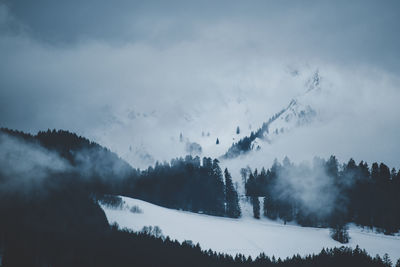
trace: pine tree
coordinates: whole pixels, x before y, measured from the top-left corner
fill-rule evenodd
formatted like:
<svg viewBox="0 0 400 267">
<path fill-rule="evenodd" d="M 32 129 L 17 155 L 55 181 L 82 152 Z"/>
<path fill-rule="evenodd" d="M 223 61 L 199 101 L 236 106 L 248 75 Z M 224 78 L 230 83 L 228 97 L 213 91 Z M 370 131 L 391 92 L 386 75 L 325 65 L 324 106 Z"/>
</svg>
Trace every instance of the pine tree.
<svg viewBox="0 0 400 267">
<path fill-rule="evenodd" d="M 239 135 L 240 133 L 240 129 L 238 125 L 236 129 L 236 134 Z"/>
<path fill-rule="evenodd" d="M 254 176 L 252 172 L 250 171 L 249 177 L 245 186 L 246 194 L 246 196 L 255 196 L 256 194 L 256 181 Z"/>
<path fill-rule="evenodd" d="M 258 189 L 259 196 L 265 196 L 266 194 L 267 180 L 267 176 L 265 168 L 263 167 L 261 170 L 260 174 L 256 177 L 256 182 Z"/>
<path fill-rule="evenodd" d="M 289 158 L 286 156 L 285 156 L 282 163 L 283 163 L 283 167 L 285 168 L 289 168 L 291 167 L 291 163 Z"/>
<path fill-rule="evenodd" d="M 380 178 L 383 183 L 385 183 L 389 182 L 389 181 L 391 177 L 391 175 L 389 167 L 383 163 L 382 162 L 379 166 L 379 168 Z"/>
<path fill-rule="evenodd" d="M 327 175 L 334 179 L 335 179 L 339 176 L 338 165 L 339 165 L 338 161 L 335 156 L 332 155 L 326 163 L 325 166 L 325 168 Z"/>
<path fill-rule="evenodd" d="M 278 212 L 276 200 L 270 196 L 264 198 L 263 208 L 264 210 L 264 215 L 270 219 L 275 220 L 278 218 Z"/>
<path fill-rule="evenodd" d="M 374 181 L 378 181 L 379 179 L 379 167 L 377 163 L 376 162 L 372 164 L 371 171 L 371 177 Z"/>
<path fill-rule="evenodd" d="M 220 143 L 218 138 L 217 137 L 216 144 L 218 145 Z"/>
<path fill-rule="evenodd" d="M 226 206 L 226 214 L 228 217 L 237 218 L 241 216 L 241 212 L 239 204 L 238 196 L 237 192 L 234 187 L 231 176 L 227 169 L 227 167 L 224 172 L 225 172 L 225 186 Z"/>
<path fill-rule="evenodd" d="M 267 198 L 266 195 L 263 199 L 263 214 L 266 218 L 267 216 L 267 209 L 268 207 L 267 202 Z"/>
<path fill-rule="evenodd" d="M 218 159 L 214 159 L 212 163 L 212 174 L 214 177 L 214 188 L 211 190 L 215 193 L 213 197 L 215 201 L 215 205 L 216 205 L 214 208 L 217 215 L 223 215 L 224 213 L 224 204 L 225 198 L 224 185 L 222 171 L 220 168 Z"/>
<path fill-rule="evenodd" d="M 350 238 L 348 232 L 347 228 L 345 225 L 341 224 L 337 224 L 332 228 L 331 229 L 331 237 L 335 240 L 343 244 L 348 243 Z"/>
<path fill-rule="evenodd" d="M 384 254 L 382 259 L 385 265 L 385 266 L 390 267 L 392 266 L 392 262 L 388 254 L 386 253 Z"/>
<path fill-rule="evenodd" d="M 254 197 L 254 195 L 251 199 L 253 207 L 253 214 L 254 218 L 259 219 L 260 219 L 260 203 L 258 197 Z"/>
<path fill-rule="evenodd" d="M 245 168 L 241 168 L 240 172 L 242 179 L 243 184 L 246 188 L 247 179 L 247 176 L 250 171 L 251 173 L 251 169 L 249 172 L 249 167 Z"/>
</svg>

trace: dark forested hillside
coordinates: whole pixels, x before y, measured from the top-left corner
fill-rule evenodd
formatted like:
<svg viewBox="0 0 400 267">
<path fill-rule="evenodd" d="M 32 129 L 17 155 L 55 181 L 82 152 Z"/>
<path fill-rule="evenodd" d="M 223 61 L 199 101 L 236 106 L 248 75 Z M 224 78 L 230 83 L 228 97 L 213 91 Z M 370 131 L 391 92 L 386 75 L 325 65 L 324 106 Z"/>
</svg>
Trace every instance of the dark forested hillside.
<svg viewBox="0 0 400 267">
<path fill-rule="evenodd" d="M 180 244 L 167 238 L 157 238 L 144 233 L 133 233 L 114 226 L 110 227 L 103 211 L 97 202 L 119 205 L 112 199 L 103 195 L 123 195 L 140 198 L 164 206 L 222 216 L 239 217 L 241 212 L 238 203 L 238 196 L 229 171 L 220 169 L 218 160 L 193 158 L 189 156 L 184 159 L 174 159 L 170 163 L 159 164 L 144 171 L 136 170 L 108 150 L 77 135 L 64 131 L 49 131 L 31 135 L 2 128 L 0 136 L 0 266 L 189 266 L 366 266 L 386 266 L 384 260 L 378 258 L 372 258 L 358 248 L 354 250 L 345 248 L 321 251 L 320 254 L 306 257 L 294 256 L 285 260 L 272 258 L 262 255 L 255 260 L 239 255 L 233 257 L 209 251 L 202 251 L 198 245 L 194 246 L 189 243 Z M 387 181 L 387 170 L 382 164 L 376 168 L 374 164 L 370 176 L 381 189 L 375 194 L 386 192 L 395 180 Z M 266 175 L 266 181 L 275 175 L 273 168 L 266 173 L 251 173 L 247 183 L 247 195 L 264 195 L 258 188 L 270 188 L 259 185 L 260 177 Z M 382 200 L 376 207 L 376 211 L 388 203 Z M 390 222 L 390 218 L 383 217 L 382 224 Z M 278 207 L 277 214 L 282 216 Z M 255 183 L 252 188 L 250 180 Z"/>
<path fill-rule="evenodd" d="M 339 248 L 327 250 L 322 250 L 320 254 L 305 257 L 295 256 L 283 260 L 269 257 L 263 254 L 254 259 L 239 255 L 234 257 L 209 251 L 202 251 L 199 245 L 193 245 L 189 242 L 180 243 L 167 238 L 154 237 L 146 233 L 135 233 L 119 229 L 114 225 L 110 227 L 102 210 L 80 181 L 64 174 L 57 191 L 53 186 L 50 181 L 43 186 L 47 194 L 13 192 L 8 194 L 3 191 L 0 195 L 0 265 L 7 267 L 13 266 L 26 267 L 53 266 L 57 267 L 78 266 L 176 266 L 321 266 L 388 266 L 380 257 L 371 258 L 366 252 L 359 249 Z"/>
<path fill-rule="evenodd" d="M 226 197 L 226 192 L 237 195 L 234 185 L 228 184 L 229 190 L 225 190 L 224 178 L 217 159 L 205 158 L 201 161 L 199 157 L 188 156 L 184 159 L 180 158 L 174 159 L 169 163 L 158 164 L 143 171 L 133 168 L 114 153 L 99 145 L 75 134 L 67 131 L 60 131 L 50 130 L 33 135 L 2 128 L 0 132 L 24 142 L 23 145 L 32 150 L 27 144 L 37 144 L 36 150 L 44 148 L 48 151 L 55 152 L 57 156 L 68 161 L 69 171 L 82 178 L 87 188 L 94 194 L 104 194 L 123 195 L 142 199 L 162 206 L 220 216 L 240 217 L 240 210 L 238 202 L 238 198 Z M 237 207 L 235 213 L 225 210 L 226 200 L 230 202 L 227 207 Z M 14 142 L 13 146 L 20 145 Z"/>
<path fill-rule="evenodd" d="M 294 165 L 286 158 L 281 165 L 277 162 L 268 170 L 262 169 L 261 172 L 243 169 L 246 183 L 246 195 L 250 197 L 264 197 L 264 215 L 269 218 L 274 219 L 280 218 L 285 221 L 295 221 L 304 226 L 336 227 L 351 222 L 364 226 L 377 228 L 388 234 L 400 231 L 400 171 L 391 170 L 383 163 L 375 163 L 369 168 L 368 164 L 362 161 L 357 165 L 352 158 L 347 164 L 341 166 L 333 155 L 329 160 L 315 159 L 313 166 L 301 165 Z"/>
<path fill-rule="evenodd" d="M 184 159 L 174 159 L 170 163 L 158 164 L 153 168 L 151 167 L 141 173 L 141 176 L 134 185 L 131 195 L 163 206 L 220 216 L 240 217 L 240 210 L 237 197 L 230 197 L 237 193 L 232 183 L 228 178 L 228 184 L 224 184 L 223 175 L 217 159 L 203 158 L 201 165 L 200 158 L 188 156 Z M 232 213 L 229 209 L 225 210 L 225 202 L 227 207 L 235 206 L 237 211 Z M 230 176 L 229 172 L 226 170 L 226 175 Z"/>
</svg>

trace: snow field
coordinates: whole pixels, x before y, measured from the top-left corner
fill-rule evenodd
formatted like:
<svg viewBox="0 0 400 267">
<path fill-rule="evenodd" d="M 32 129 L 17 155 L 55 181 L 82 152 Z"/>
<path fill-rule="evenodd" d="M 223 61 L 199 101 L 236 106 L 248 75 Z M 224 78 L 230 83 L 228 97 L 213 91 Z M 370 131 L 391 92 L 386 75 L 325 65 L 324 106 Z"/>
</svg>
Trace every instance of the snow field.
<svg viewBox="0 0 400 267">
<path fill-rule="evenodd" d="M 168 236 L 181 242 L 191 240 L 194 244 L 199 243 L 202 249 L 211 249 L 215 251 L 235 255 L 239 253 L 255 257 L 262 252 L 271 257 L 273 256 L 283 258 L 299 254 L 303 256 L 307 254 L 318 253 L 324 248 L 339 247 L 343 245 L 330 238 L 329 229 L 321 228 L 303 227 L 291 224 L 284 225 L 283 223 L 263 218 L 257 220 L 251 217 L 250 204 L 242 203 L 243 218 L 235 219 L 205 215 L 165 208 L 143 201 L 122 196 L 124 203 L 124 209 L 115 209 L 103 207 L 109 223 L 117 223 L 122 228 L 127 228 L 138 232 L 145 226 L 159 226 L 164 236 Z M 346 245 L 354 248 L 358 245 L 372 256 L 388 253 L 394 263 L 400 256 L 400 236 L 388 236 L 364 230 L 352 224 L 349 228 L 350 242 Z M 143 213 L 133 213 L 128 210 L 134 206 L 138 206 Z"/>
</svg>

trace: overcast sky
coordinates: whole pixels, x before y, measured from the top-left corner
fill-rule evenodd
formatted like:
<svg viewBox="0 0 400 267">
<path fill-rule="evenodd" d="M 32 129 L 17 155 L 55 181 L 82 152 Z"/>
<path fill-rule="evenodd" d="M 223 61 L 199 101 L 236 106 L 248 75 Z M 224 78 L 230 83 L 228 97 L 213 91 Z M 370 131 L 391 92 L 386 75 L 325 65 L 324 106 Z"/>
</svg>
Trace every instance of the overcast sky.
<svg viewBox="0 0 400 267">
<path fill-rule="evenodd" d="M 192 140 L 203 130 L 210 131 L 213 137 L 223 136 L 227 129 L 234 129 L 236 125 L 257 127 L 304 90 L 304 82 L 316 69 L 320 72 L 327 95 L 316 105 L 327 118 L 326 127 L 311 128 L 314 136 L 302 129 L 297 136 L 293 134 L 270 154 L 278 155 L 291 154 L 299 160 L 306 154 L 338 154 L 344 162 L 351 156 L 361 159 L 381 161 L 400 167 L 399 153 L 400 149 L 400 87 L 400 1 L 144 1 L 74 0 L 64 1 L 42 0 L 31 1 L 15 0 L 0 0 L 0 126 L 32 132 L 52 128 L 71 130 L 95 140 L 124 156 L 131 145 L 158 159 L 166 159 L 182 152 L 169 154 L 168 144 L 182 132 Z M 339 144 L 330 146 L 325 143 L 330 138 Z M 300 137 L 306 140 L 298 146 L 297 141 Z"/>
</svg>

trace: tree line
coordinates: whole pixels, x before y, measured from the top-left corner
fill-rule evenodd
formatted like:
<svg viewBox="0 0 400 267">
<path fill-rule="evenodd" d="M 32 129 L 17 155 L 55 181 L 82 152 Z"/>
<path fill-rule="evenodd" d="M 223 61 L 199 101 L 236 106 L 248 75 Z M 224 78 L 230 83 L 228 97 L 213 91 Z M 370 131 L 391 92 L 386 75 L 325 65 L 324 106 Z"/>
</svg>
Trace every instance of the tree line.
<svg viewBox="0 0 400 267">
<path fill-rule="evenodd" d="M 231 175 L 227 169 L 222 172 L 218 160 L 205 157 L 201 160 L 198 156 L 172 159 L 170 163 L 156 163 L 154 167 L 151 166 L 145 170 L 134 169 L 114 153 L 96 143 L 68 131 L 56 130 L 39 131 L 37 135 L 28 134 L 3 128 L 0 132 L 23 140 L 30 143 L 35 143 L 51 151 L 55 151 L 59 156 L 67 160 L 73 168 L 69 171 L 78 176 L 84 176 L 85 186 L 90 188 L 94 194 L 122 195 L 141 199 L 165 207 L 203 213 L 211 215 L 232 217 L 237 218 L 241 216 L 240 206 L 238 200 L 238 194 L 233 184 Z"/>
<path fill-rule="evenodd" d="M 240 217 L 237 193 L 228 170 L 222 172 L 216 159 L 204 158 L 201 163 L 199 158 L 188 157 L 174 160 L 169 164 L 159 164 L 144 171 L 132 168 L 115 154 L 93 142 L 66 131 L 47 131 L 32 135 L 5 129 L 1 129 L 2 134 L 7 134 L 33 144 L 35 143 L 56 152 L 70 163 L 72 168 L 49 171 L 45 177 L 24 181 L 24 187 L 17 187 L 9 190 L 15 179 L 23 179 L 27 177 L 10 175 L 7 170 L 7 165 L 2 164 L 0 170 L 0 253 L 2 266 L 185 266 L 322 266 L 389 266 L 386 260 L 379 257 L 372 258 L 366 252 L 359 249 L 339 248 L 328 250 L 322 250 L 320 254 L 301 257 L 297 255 L 283 260 L 269 257 L 263 254 L 254 259 L 241 255 L 231 256 L 201 249 L 199 245 L 194 246 L 189 242 L 181 244 L 168 238 L 159 238 L 143 233 L 135 233 L 110 226 L 98 200 L 111 205 L 120 205 L 114 198 L 108 198 L 103 195 L 136 195 L 161 204 L 194 211 L 211 213 L 222 216 Z M 164 188 L 168 194 L 156 199 Z M 172 198 L 169 194 L 181 195 L 181 191 L 184 197 Z M 17 164 L 26 164 L 15 159 Z"/>
<path fill-rule="evenodd" d="M 233 184 L 231 175 L 227 169 L 222 172 L 218 160 L 204 157 L 201 162 L 199 157 L 186 156 L 185 159 L 181 158 L 174 159 L 169 163 L 157 163 L 154 167 L 150 167 L 141 173 L 140 178 L 135 181 L 130 191 L 127 195 L 145 200 L 166 207 L 185 210 L 219 216 L 226 216 L 236 218 L 241 217 L 241 212 L 238 200 L 238 194 Z"/>
<path fill-rule="evenodd" d="M 316 158 L 312 167 L 302 164 L 296 166 L 286 157 L 281 165 L 277 160 L 270 169 L 258 171 L 259 170 L 242 169 L 242 175 L 245 184 L 246 194 L 252 201 L 255 211 L 254 216 L 259 218 L 258 197 L 264 197 L 262 210 L 264 215 L 271 219 L 281 219 L 285 222 L 290 221 L 295 221 L 303 226 L 328 227 L 342 226 L 348 223 L 353 222 L 361 226 L 374 227 L 386 234 L 391 234 L 400 230 L 400 170 L 391 169 L 383 163 L 373 163 L 370 168 L 367 163 L 362 161 L 358 164 L 352 159 L 341 166 L 335 156 L 331 156 L 327 161 Z M 304 194 L 309 198 L 310 194 L 301 190 L 315 185 L 319 186 L 313 191 L 318 191 L 312 205 L 322 204 L 319 208 L 312 207 L 305 200 Z M 307 180 L 307 177 L 315 177 L 311 180 Z"/>
<path fill-rule="evenodd" d="M 303 257 L 296 255 L 283 259 L 268 256 L 263 253 L 254 258 L 240 254 L 233 256 L 215 252 L 211 250 L 202 250 L 199 244 L 194 245 L 191 241 L 181 243 L 168 237 L 164 238 L 153 236 L 150 230 L 135 232 L 120 228 L 116 225 L 109 225 L 106 216 L 89 188 L 85 186 L 85 182 L 74 174 L 54 173 L 51 177 L 47 177 L 42 186 L 43 193 L 33 192 L 0 192 L 0 246 L 1 266 L 8 267 L 32 267 L 53 266 L 57 267 L 78 266 L 94 266 L 98 267 L 107 266 L 200 266 L 255 266 L 363 266 L 390 267 L 390 260 L 387 256 L 381 257 L 372 257 L 358 247 L 354 249 L 344 247 L 329 249 L 322 249 L 320 253 Z M 116 199 L 106 197 L 103 201 L 112 205 L 120 205 Z"/>
</svg>

